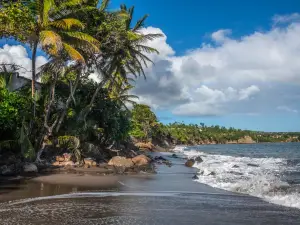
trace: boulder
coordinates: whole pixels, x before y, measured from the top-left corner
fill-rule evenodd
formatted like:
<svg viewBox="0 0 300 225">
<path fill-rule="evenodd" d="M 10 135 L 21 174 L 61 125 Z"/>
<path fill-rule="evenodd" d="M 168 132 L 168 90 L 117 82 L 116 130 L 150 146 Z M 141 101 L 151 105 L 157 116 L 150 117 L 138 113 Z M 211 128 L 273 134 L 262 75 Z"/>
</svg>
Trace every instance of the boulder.
<svg viewBox="0 0 300 225">
<path fill-rule="evenodd" d="M 97 165 L 96 161 L 95 161 L 91 159 L 84 159 L 85 166 L 86 165 L 93 166 L 97 166 Z"/>
<path fill-rule="evenodd" d="M 185 166 L 188 167 L 193 167 L 195 163 L 195 160 L 194 159 L 190 159 L 186 161 Z"/>
<path fill-rule="evenodd" d="M 134 145 L 140 149 L 144 149 L 153 150 L 154 149 L 154 145 L 150 142 L 146 143 L 141 142 L 137 143 Z"/>
<path fill-rule="evenodd" d="M 194 158 L 195 162 L 199 163 L 203 162 L 203 159 L 199 156 L 195 158 L 195 160 Z"/>
<path fill-rule="evenodd" d="M 71 166 L 71 167 L 75 166 L 75 163 L 72 161 L 66 161 L 68 162 L 64 162 L 64 166 Z"/>
<path fill-rule="evenodd" d="M 56 162 L 52 163 L 52 166 L 60 166 L 60 162 L 58 161 L 54 161 Z"/>
<path fill-rule="evenodd" d="M 14 165 L 7 166 L 5 165 L 1 167 L 0 168 L 0 174 L 6 176 L 13 175 L 15 174 Z"/>
<path fill-rule="evenodd" d="M 29 164 L 25 164 L 23 167 L 23 172 L 28 173 L 37 173 L 38 171 L 38 170 L 37 166 L 33 163 L 27 163 Z"/>
<path fill-rule="evenodd" d="M 60 156 L 56 156 L 56 161 L 59 162 L 64 162 L 65 160 L 65 158 Z"/>
<path fill-rule="evenodd" d="M 134 164 L 132 160 L 132 159 L 125 158 L 125 157 L 116 156 L 112 158 L 108 163 L 108 165 L 112 166 L 121 167 L 128 167 L 126 168 L 134 166 Z"/>
<path fill-rule="evenodd" d="M 179 157 L 175 154 L 172 154 L 172 158 L 177 158 Z"/>
<path fill-rule="evenodd" d="M 135 157 L 133 159 L 132 157 L 132 162 L 136 165 L 138 166 L 147 165 L 151 162 L 151 159 L 144 155 L 140 155 Z"/>
</svg>

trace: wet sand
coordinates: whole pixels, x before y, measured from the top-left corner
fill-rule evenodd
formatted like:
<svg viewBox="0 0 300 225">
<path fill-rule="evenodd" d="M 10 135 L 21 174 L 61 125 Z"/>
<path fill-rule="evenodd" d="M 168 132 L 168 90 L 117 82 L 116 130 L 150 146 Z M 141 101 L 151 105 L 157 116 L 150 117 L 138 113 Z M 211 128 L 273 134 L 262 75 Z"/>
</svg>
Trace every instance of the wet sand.
<svg viewBox="0 0 300 225">
<path fill-rule="evenodd" d="M 239 225 L 243 224 L 248 225 L 268 224 L 272 225 L 293 224 L 300 224 L 300 210 L 273 205 L 254 197 L 232 193 L 202 185 L 192 180 L 195 170 L 183 166 L 183 159 L 173 159 L 174 167 L 158 166 L 158 175 L 148 176 L 126 176 L 116 177 L 113 183 L 118 186 L 102 186 L 100 180 L 96 181 L 94 186 L 78 186 L 44 183 L 45 180 L 34 181 L 24 185 L 23 189 L 15 190 L 0 196 L 0 198 L 9 194 L 23 200 L 16 200 L 0 204 L 0 224 L 167 224 L 194 224 Z M 27 199 L 35 196 L 40 198 Z"/>
</svg>

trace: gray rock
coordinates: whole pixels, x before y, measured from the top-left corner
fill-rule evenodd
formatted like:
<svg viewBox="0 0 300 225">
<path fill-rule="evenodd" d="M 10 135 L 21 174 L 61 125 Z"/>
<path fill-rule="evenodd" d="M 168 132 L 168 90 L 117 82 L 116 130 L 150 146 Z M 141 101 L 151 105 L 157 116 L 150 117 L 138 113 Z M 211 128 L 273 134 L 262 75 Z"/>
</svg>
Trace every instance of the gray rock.
<svg viewBox="0 0 300 225">
<path fill-rule="evenodd" d="M 0 166 L 0 171 L 1 175 L 7 176 L 12 175 L 16 174 L 15 173 L 14 165 L 10 165 L 10 166 L 5 165 L 1 167 Z"/>
<path fill-rule="evenodd" d="M 27 163 L 29 164 L 25 164 L 23 167 L 23 172 L 28 173 L 37 173 L 38 171 L 38 170 L 37 166 L 33 163 Z"/>
<path fill-rule="evenodd" d="M 203 162 L 203 159 L 199 156 L 195 158 L 195 160 L 194 158 L 195 162 L 199 163 Z"/>
</svg>

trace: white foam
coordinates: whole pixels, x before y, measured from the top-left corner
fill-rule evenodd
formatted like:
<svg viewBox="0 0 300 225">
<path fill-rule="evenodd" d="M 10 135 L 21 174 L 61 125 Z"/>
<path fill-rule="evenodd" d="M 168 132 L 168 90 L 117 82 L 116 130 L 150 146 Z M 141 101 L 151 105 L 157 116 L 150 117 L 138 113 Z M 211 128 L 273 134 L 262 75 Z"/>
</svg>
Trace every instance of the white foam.
<svg viewBox="0 0 300 225">
<path fill-rule="evenodd" d="M 199 156 L 203 159 L 202 163 L 196 164 L 193 166 L 199 169 L 197 176 L 199 178 L 195 181 L 209 185 L 213 187 L 223 189 L 228 191 L 244 193 L 261 198 L 272 203 L 289 207 L 293 207 L 300 208 L 300 193 L 296 191 L 289 192 L 289 184 L 280 180 L 281 174 L 286 170 L 287 160 L 280 158 L 261 158 L 239 157 L 220 155 L 211 155 L 195 150 L 190 150 L 188 151 L 184 151 L 184 154 L 191 158 Z"/>
<path fill-rule="evenodd" d="M 179 153 L 184 152 L 185 149 L 186 151 L 187 146 L 181 145 L 176 145 L 172 151 L 174 152 L 178 152 Z"/>
</svg>

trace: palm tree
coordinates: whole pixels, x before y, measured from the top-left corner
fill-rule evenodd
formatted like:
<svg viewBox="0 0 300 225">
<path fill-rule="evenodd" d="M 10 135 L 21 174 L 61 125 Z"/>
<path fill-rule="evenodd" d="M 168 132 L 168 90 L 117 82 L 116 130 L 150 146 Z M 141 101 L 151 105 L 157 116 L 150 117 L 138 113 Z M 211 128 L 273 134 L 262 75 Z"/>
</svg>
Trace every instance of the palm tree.
<svg viewBox="0 0 300 225">
<path fill-rule="evenodd" d="M 151 59 L 145 53 L 160 53 L 155 49 L 145 44 L 145 43 L 154 39 L 162 36 L 162 34 L 143 34 L 140 30 L 144 27 L 144 23 L 148 16 L 147 14 L 139 20 L 137 22 L 133 27 L 132 23 L 134 11 L 134 7 L 127 9 L 126 5 L 121 5 L 120 14 L 113 14 L 107 15 L 110 17 L 109 21 L 111 21 L 118 30 L 111 32 L 107 32 L 106 25 L 103 30 L 100 25 L 100 28 L 95 36 L 98 40 L 101 40 L 101 53 L 94 63 L 100 75 L 102 80 L 95 91 L 88 106 L 81 111 L 81 119 L 85 120 L 87 114 L 91 111 L 96 97 L 101 88 L 105 85 L 109 86 L 113 85 L 121 90 L 128 85 L 131 78 L 128 76 L 133 76 L 133 78 L 137 78 L 139 76 L 144 76 L 146 79 L 144 67 L 147 67 L 149 62 L 152 63 Z M 111 43 L 116 43 L 112 49 Z M 106 33 L 109 33 L 109 36 L 105 36 Z M 120 21 L 122 24 L 118 25 Z M 127 16 L 124 16 L 125 12 Z M 120 16 L 122 16 L 120 20 Z M 117 22 L 113 21 L 117 20 Z"/>
<path fill-rule="evenodd" d="M 39 45 L 50 57 L 57 57 L 61 54 L 64 54 L 68 56 L 70 60 L 74 60 L 81 63 L 86 63 L 82 53 L 82 52 L 87 50 L 97 52 L 100 50 L 98 48 L 99 42 L 91 36 L 81 31 L 86 27 L 80 20 L 73 18 L 69 18 L 68 15 L 72 12 L 71 8 L 80 7 L 84 0 L 67 0 L 58 2 L 54 0 L 23 0 L 16 3 L 11 3 L 10 7 L 3 7 L 0 12 L 0 31 L 4 31 L 1 36 L 7 37 L 12 36 L 26 43 L 30 44 L 32 52 L 32 95 L 34 103 L 36 74 L 36 61 L 37 49 Z M 27 27 L 25 28 L 15 21 L 15 17 L 10 17 L 12 9 L 18 8 L 21 19 L 25 16 Z M 25 11 L 25 15 L 22 15 L 23 11 Z"/>
</svg>

